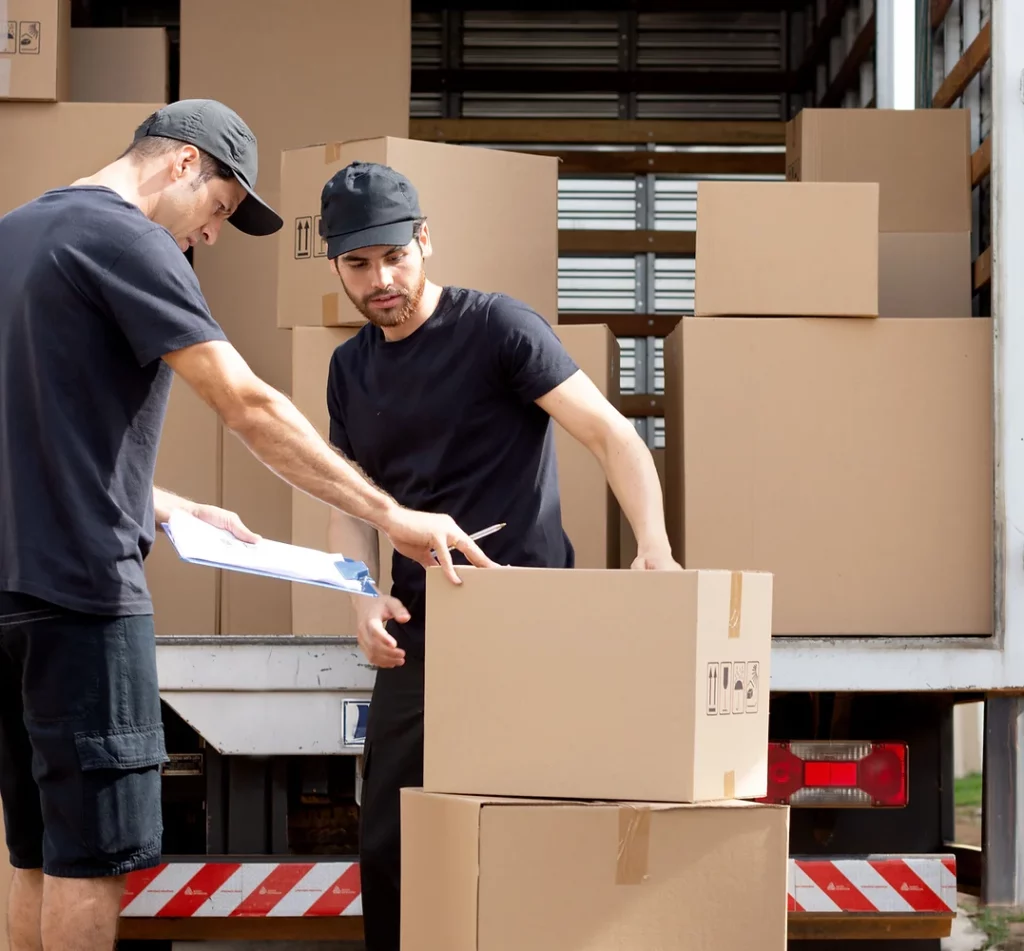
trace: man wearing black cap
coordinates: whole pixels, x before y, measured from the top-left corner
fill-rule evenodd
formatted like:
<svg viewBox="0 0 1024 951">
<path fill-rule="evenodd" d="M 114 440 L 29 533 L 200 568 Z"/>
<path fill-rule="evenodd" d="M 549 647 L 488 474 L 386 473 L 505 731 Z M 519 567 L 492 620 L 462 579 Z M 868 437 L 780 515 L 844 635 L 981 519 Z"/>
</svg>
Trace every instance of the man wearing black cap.
<svg viewBox="0 0 1024 951">
<path fill-rule="evenodd" d="M 449 516 L 409 511 L 372 485 L 327 445 L 289 400 L 252 374 L 211 315 L 183 251 L 201 240 L 213 244 L 225 220 L 249 235 L 271 235 L 283 221 L 256 193 L 257 143 L 242 119 L 219 102 L 193 99 L 172 104 L 146 119 L 126 153 L 92 176 L 45 194 L 0 218 L 0 634 L 0 786 L 8 847 L 15 874 L 9 906 L 9 929 L 13 951 L 111 949 L 125 874 L 157 864 L 161 848 L 160 766 L 166 759 L 156 672 L 152 606 L 142 566 L 158 525 L 179 507 L 253 541 L 235 514 L 176 497 L 151 482 L 173 370 L 185 379 L 264 463 L 288 482 L 388 534 L 397 548 L 422 565 L 442 561 L 456 581 L 448 547 L 455 546 L 480 565 L 490 563 Z"/>
<path fill-rule="evenodd" d="M 552 423 L 553 418 L 597 456 L 638 540 L 637 569 L 678 569 L 667 538 L 660 485 L 651 455 L 629 421 L 614 409 L 570 357 L 547 322 L 522 303 L 505 295 L 434 284 L 427 279 L 424 260 L 431 255 L 431 240 L 413 183 L 389 167 L 355 162 L 338 172 L 322 189 L 321 228 L 331 267 L 368 324 L 333 353 L 327 390 L 331 442 L 397 500 L 428 510 L 450 510 L 469 531 L 506 523 L 480 543 L 496 563 L 520 566 L 573 567 L 575 554 L 562 526 Z M 378 668 L 365 739 L 361 824 L 361 882 L 367 951 L 398 951 L 400 893 L 399 789 L 422 784 L 423 728 L 424 570 L 400 554 L 394 558 L 392 596 L 356 605 L 360 646 Z M 332 512 L 330 545 L 375 563 L 377 548 L 372 529 Z M 501 221 L 494 221 L 487 240 L 493 254 L 502 254 Z M 480 618 L 481 636 L 486 636 L 486 618 Z"/>
</svg>

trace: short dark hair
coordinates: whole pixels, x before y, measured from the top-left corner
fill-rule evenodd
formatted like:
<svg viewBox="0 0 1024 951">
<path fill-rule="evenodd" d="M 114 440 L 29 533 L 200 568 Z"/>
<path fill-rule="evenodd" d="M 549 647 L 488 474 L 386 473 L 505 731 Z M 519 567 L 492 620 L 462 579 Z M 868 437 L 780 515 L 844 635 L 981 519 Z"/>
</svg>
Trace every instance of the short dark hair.
<svg viewBox="0 0 1024 951">
<path fill-rule="evenodd" d="M 134 162 L 157 157 L 178 149 L 188 144 L 180 140 L 159 136 L 143 136 L 136 140 L 119 157 L 129 157 Z M 223 162 L 201 149 L 198 149 L 200 156 L 200 171 L 198 184 L 212 179 L 231 180 L 235 178 L 234 174 Z"/>
<path fill-rule="evenodd" d="M 413 240 L 418 242 L 424 225 L 427 219 L 424 217 L 415 221 L 413 231 Z"/>
</svg>

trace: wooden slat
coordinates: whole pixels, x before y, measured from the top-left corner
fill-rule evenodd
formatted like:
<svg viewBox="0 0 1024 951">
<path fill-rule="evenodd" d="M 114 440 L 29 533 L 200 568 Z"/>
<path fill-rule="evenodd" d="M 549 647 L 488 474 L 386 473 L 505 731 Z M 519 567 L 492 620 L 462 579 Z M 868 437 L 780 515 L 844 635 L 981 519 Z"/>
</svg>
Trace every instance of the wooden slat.
<svg viewBox="0 0 1024 951">
<path fill-rule="evenodd" d="M 411 119 L 410 136 L 415 139 L 454 143 L 485 144 L 536 143 L 555 145 L 564 144 L 585 144 L 646 143 L 675 145 L 785 145 L 785 125 L 780 121 L 677 120 L 531 119 Z"/>
<path fill-rule="evenodd" d="M 544 149 L 536 154 L 553 155 L 560 160 L 559 171 L 564 174 L 663 174 L 714 175 L 783 175 L 785 171 L 785 154 L 781 152 L 655 152 L 643 150 L 625 151 L 583 151 L 579 150 L 551 151 Z"/>
<path fill-rule="evenodd" d="M 991 56 L 991 21 L 987 21 L 970 45 L 946 77 L 933 98 L 933 108 L 948 108 L 958 100 L 970 82 L 980 71 Z"/>
<path fill-rule="evenodd" d="M 613 313 L 581 313 L 560 313 L 558 317 L 559 324 L 606 324 L 616 337 L 644 337 L 648 336 L 661 337 L 668 336 L 675 328 L 681 319 L 681 315 L 673 314 Z"/>
<path fill-rule="evenodd" d="M 946 17 L 952 4 L 952 0 L 931 0 L 930 7 L 930 19 L 931 29 L 935 30 L 942 24 Z"/>
<path fill-rule="evenodd" d="M 991 251 L 991 246 L 980 253 L 973 265 L 973 284 L 976 291 L 980 289 L 991 281 L 992 272 Z"/>
<path fill-rule="evenodd" d="M 664 416 L 664 396 L 659 394 L 621 394 L 620 399 L 620 410 L 623 415 L 630 418 L 659 417 Z"/>
<path fill-rule="evenodd" d="M 559 252 L 563 254 L 630 254 L 645 253 L 695 255 L 696 234 L 692 231 L 616 230 L 566 229 L 559 231 Z"/>
<path fill-rule="evenodd" d="M 976 186 L 990 173 L 991 165 L 991 133 L 972 155 L 971 163 L 972 181 L 972 186 Z"/>
<path fill-rule="evenodd" d="M 840 107 L 844 95 L 859 77 L 861 65 L 867 60 L 874 46 L 875 40 L 875 16 L 873 12 L 858 35 L 846 59 L 828 88 L 819 105 L 823 107 Z"/>
</svg>

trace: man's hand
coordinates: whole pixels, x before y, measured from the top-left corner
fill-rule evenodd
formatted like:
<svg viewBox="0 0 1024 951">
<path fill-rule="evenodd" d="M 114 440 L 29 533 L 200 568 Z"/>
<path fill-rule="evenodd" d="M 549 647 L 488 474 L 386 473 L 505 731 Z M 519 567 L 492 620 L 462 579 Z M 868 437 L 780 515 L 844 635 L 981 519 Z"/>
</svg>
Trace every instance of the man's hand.
<svg viewBox="0 0 1024 951">
<path fill-rule="evenodd" d="M 397 642 L 386 630 L 385 623 L 392 619 L 405 624 L 410 618 L 409 612 L 398 599 L 382 595 L 375 598 L 359 597 L 355 598 L 355 612 L 357 616 L 357 635 L 359 646 L 370 663 L 379 668 L 390 668 L 404 665 L 406 652 L 397 646 Z"/>
<path fill-rule="evenodd" d="M 631 565 L 631 570 L 683 570 L 681 565 L 674 559 L 670 549 L 651 549 L 647 551 L 640 550 Z"/>
<path fill-rule="evenodd" d="M 461 585 L 461 580 L 456 573 L 449 548 L 458 549 L 475 567 L 497 567 L 455 522 L 452 518 L 446 515 L 432 514 L 396 507 L 383 529 L 399 553 L 417 562 L 425 568 L 440 564 L 451 582 Z"/>
<path fill-rule="evenodd" d="M 237 538 L 248 543 L 254 543 L 260 540 L 260 536 L 248 529 L 238 515 L 234 512 L 210 505 L 202 504 L 196 504 L 190 510 L 192 515 L 199 519 L 217 527 L 228 531 Z"/>
</svg>

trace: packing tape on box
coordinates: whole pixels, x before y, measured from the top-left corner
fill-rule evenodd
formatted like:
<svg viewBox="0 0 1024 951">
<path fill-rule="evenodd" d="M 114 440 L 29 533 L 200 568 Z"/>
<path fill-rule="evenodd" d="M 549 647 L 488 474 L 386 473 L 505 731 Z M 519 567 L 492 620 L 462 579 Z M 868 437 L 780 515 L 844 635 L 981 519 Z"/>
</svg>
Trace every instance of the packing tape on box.
<svg viewBox="0 0 1024 951">
<path fill-rule="evenodd" d="M 740 637 L 742 589 L 743 576 L 741 572 L 732 572 L 730 582 L 730 596 L 728 630 L 728 637 L 731 639 Z"/>
<path fill-rule="evenodd" d="M 336 325 L 340 315 L 340 298 L 337 292 L 322 295 L 322 326 L 332 326 Z"/>
<path fill-rule="evenodd" d="M 651 810 L 648 806 L 621 805 L 618 812 L 619 829 L 616 871 L 616 885 L 641 885 L 647 877 L 649 856 Z"/>
<path fill-rule="evenodd" d="M 723 780 L 723 798 L 728 799 L 735 799 L 735 771 L 731 770 L 724 773 Z"/>
<path fill-rule="evenodd" d="M 329 143 L 325 145 L 325 151 L 324 160 L 325 164 L 332 164 L 340 160 L 342 150 L 344 143 L 339 142 Z"/>
</svg>

